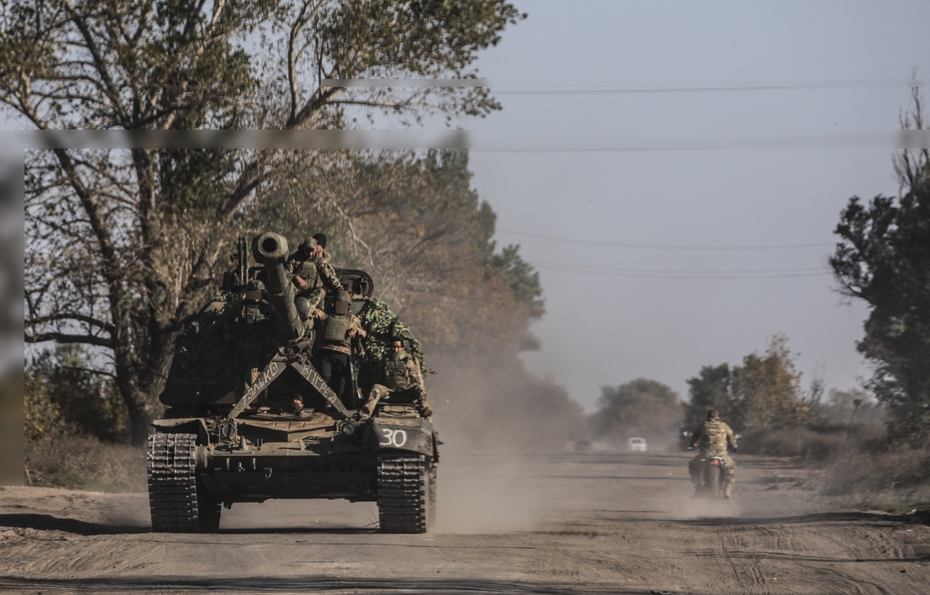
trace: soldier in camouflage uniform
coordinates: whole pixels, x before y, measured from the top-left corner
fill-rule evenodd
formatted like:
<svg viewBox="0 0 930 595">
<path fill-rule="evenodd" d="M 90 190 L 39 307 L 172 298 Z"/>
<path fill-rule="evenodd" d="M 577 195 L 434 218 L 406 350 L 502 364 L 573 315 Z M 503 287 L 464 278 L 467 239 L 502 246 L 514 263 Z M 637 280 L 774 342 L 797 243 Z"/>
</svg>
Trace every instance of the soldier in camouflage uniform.
<svg viewBox="0 0 930 595">
<path fill-rule="evenodd" d="M 428 402 L 419 364 L 405 351 L 402 337 L 393 337 L 391 347 L 391 351 L 380 363 L 377 383 L 372 387 L 368 400 L 361 410 L 367 415 L 373 413 L 376 404 L 381 400 L 403 403 L 415 403 L 424 417 L 430 417 L 433 412 Z"/>
<path fill-rule="evenodd" d="M 710 410 L 707 415 L 707 420 L 694 432 L 690 444 L 691 448 L 700 446 L 700 454 L 690 461 L 689 468 L 692 482 L 696 488 L 696 495 L 700 488 L 701 480 L 701 469 L 703 461 L 706 457 L 717 456 L 724 460 L 727 466 L 727 473 L 723 496 L 729 500 L 735 476 L 735 463 L 728 454 L 728 448 L 737 451 L 736 438 L 731 428 L 719 419 L 719 412 L 715 410 Z"/>
<path fill-rule="evenodd" d="M 335 312 L 331 314 L 319 309 L 314 310 L 312 316 L 315 321 L 319 321 L 320 361 L 320 374 L 348 408 L 353 409 L 357 408 L 357 396 L 352 393 L 350 360 L 352 353 L 352 339 L 358 336 L 363 338 L 367 335 L 358 318 L 349 311 L 351 297 L 346 291 L 340 290 L 336 295 L 334 306 Z"/>
<path fill-rule="evenodd" d="M 285 268 L 292 276 L 292 281 L 297 289 L 295 304 L 304 319 L 310 316 L 314 309 L 320 305 L 327 291 L 334 292 L 341 290 L 342 286 L 330 262 L 330 255 L 324 251 L 325 239 L 324 234 L 318 234 L 301 243 L 296 251 L 289 256 L 285 264 Z M 323 246 L 315 239 L 318 235 L 324 242 Z"/>
<path fill-rule="evenodd" d="M 435 372 L 426 367 L 423 350 L 418 340 L 414 338 L 409 328 L 393 313 L 385 302 L 375 297 L 360 297 L 355 300 L 363 303 L 358 315 L 364 328 L 369 331 L 368 336 L 364 343 L 364 349 L 369 359 L 374 362 L 379 362 L 392 353 L 392 346 L 394 338 L 400 338 L 407 353 L 419 363 L 421 377 Z"/>
</svg>

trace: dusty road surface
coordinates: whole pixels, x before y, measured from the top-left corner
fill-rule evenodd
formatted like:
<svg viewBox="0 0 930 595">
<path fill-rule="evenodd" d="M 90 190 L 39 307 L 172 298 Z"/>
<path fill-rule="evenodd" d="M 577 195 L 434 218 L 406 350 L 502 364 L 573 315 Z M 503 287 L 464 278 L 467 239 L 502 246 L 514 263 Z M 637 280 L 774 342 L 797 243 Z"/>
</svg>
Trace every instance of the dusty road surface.
<svg viewBox="0 0 930 595">
<path fill-rule="evenodd" d="M 154 534 L 149 527 L 146 494 L 106 494 L 34 488 L 7 488 L 0 491 L 0 593 L 60 594 L 65 593 L 522 593 L 711 594 L 851 593 L 930 594 L 930 527 L 925 516 L 835 511 L 803 486 L 806 472 L 783 460 L 738 456 L 739 474 L 735 502 L 702 503 L 690 500 L 685 454 L 591 452 L 530 457 L 503 463 L 490 456 L 443 460 L 440 466 L 440 512 L 436 530 L 426 535 L 384 535 L 376 532 L 374 505 L 339 502 L 270 502 L 260 505 L 236 505 L 224 514 L 219 534 Z"/>
</svg>

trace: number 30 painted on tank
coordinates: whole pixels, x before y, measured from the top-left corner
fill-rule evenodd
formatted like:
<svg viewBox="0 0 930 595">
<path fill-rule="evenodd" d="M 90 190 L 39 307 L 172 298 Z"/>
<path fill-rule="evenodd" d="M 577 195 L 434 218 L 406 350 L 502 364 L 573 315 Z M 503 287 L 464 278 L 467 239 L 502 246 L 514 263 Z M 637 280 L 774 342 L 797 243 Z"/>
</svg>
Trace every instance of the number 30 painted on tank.
<svg viewBox="0 0 930 595">
<path fill-rule="evenodd" d="M 407 443 L 407 432 L 402 429 L 395 429 L 383 427 L 381 429 L 382 434 L 379 438 L 379 444 L 383 447 L 390 447 L 401 448 Z"/>
</svg>

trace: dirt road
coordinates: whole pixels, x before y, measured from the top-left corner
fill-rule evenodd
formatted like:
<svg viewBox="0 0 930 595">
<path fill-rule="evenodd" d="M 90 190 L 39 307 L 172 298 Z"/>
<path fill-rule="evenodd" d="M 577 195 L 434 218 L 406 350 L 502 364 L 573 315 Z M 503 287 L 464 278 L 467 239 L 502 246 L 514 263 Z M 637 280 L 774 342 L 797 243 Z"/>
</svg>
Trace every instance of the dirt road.
<svg viewBox="0 0 930 595">
<path fill-rule="evenodd" d="M 685 454 L 634 454 L 593 452 L 531 457 L 502 464 L 491 458 L 443 461 L 440 467 L 440 513 L 435 531 L 425 535 L 383 535 L 375 532 L 376 507 L 342 502 L 270 502 L 260 505 L 236 505 L 224 514 L 219 534 L 151 534 L 145 494 L 105 494 L 34 488 L 7 488 L 0 491 L 0 593 L 296 593 L 647 593 L 706 594 L 857 593 L 930 594 L 930 525 L 925 517 L 835 511 L 803 486 L 806 472 L 782 460 L 740 457 L 736 501 L 707 504 L 690 500 Z"/>
</svg>

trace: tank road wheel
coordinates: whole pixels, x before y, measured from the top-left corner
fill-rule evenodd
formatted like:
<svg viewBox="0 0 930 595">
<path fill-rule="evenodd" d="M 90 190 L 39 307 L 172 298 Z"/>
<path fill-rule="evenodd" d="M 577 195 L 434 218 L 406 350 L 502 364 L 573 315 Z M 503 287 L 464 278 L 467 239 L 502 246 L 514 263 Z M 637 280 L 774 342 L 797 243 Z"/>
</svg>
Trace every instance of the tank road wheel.
<svg viewBox="0 0 930 595">
<path fill-rule="evenodd" d="M 424 455 L 402 454 L 383 454 L 378 456 L 378 469 L 377 473 L 379 521 L 381 531 L 388 533 L 423 533 L 427 531 L 430 503 L 429 470 Z"/>
<path fill-rule="evenodd" d="M 172 434 L 156 433 L 148 438 L 147 468 L 152 527 L 155 532 L 184 532 L 215 531 L 219 528 L 220 503 L 209 499 L 204 489 L 199 496 L 195 466 L 196 435 L 181 433 Z"/>
</svg>

